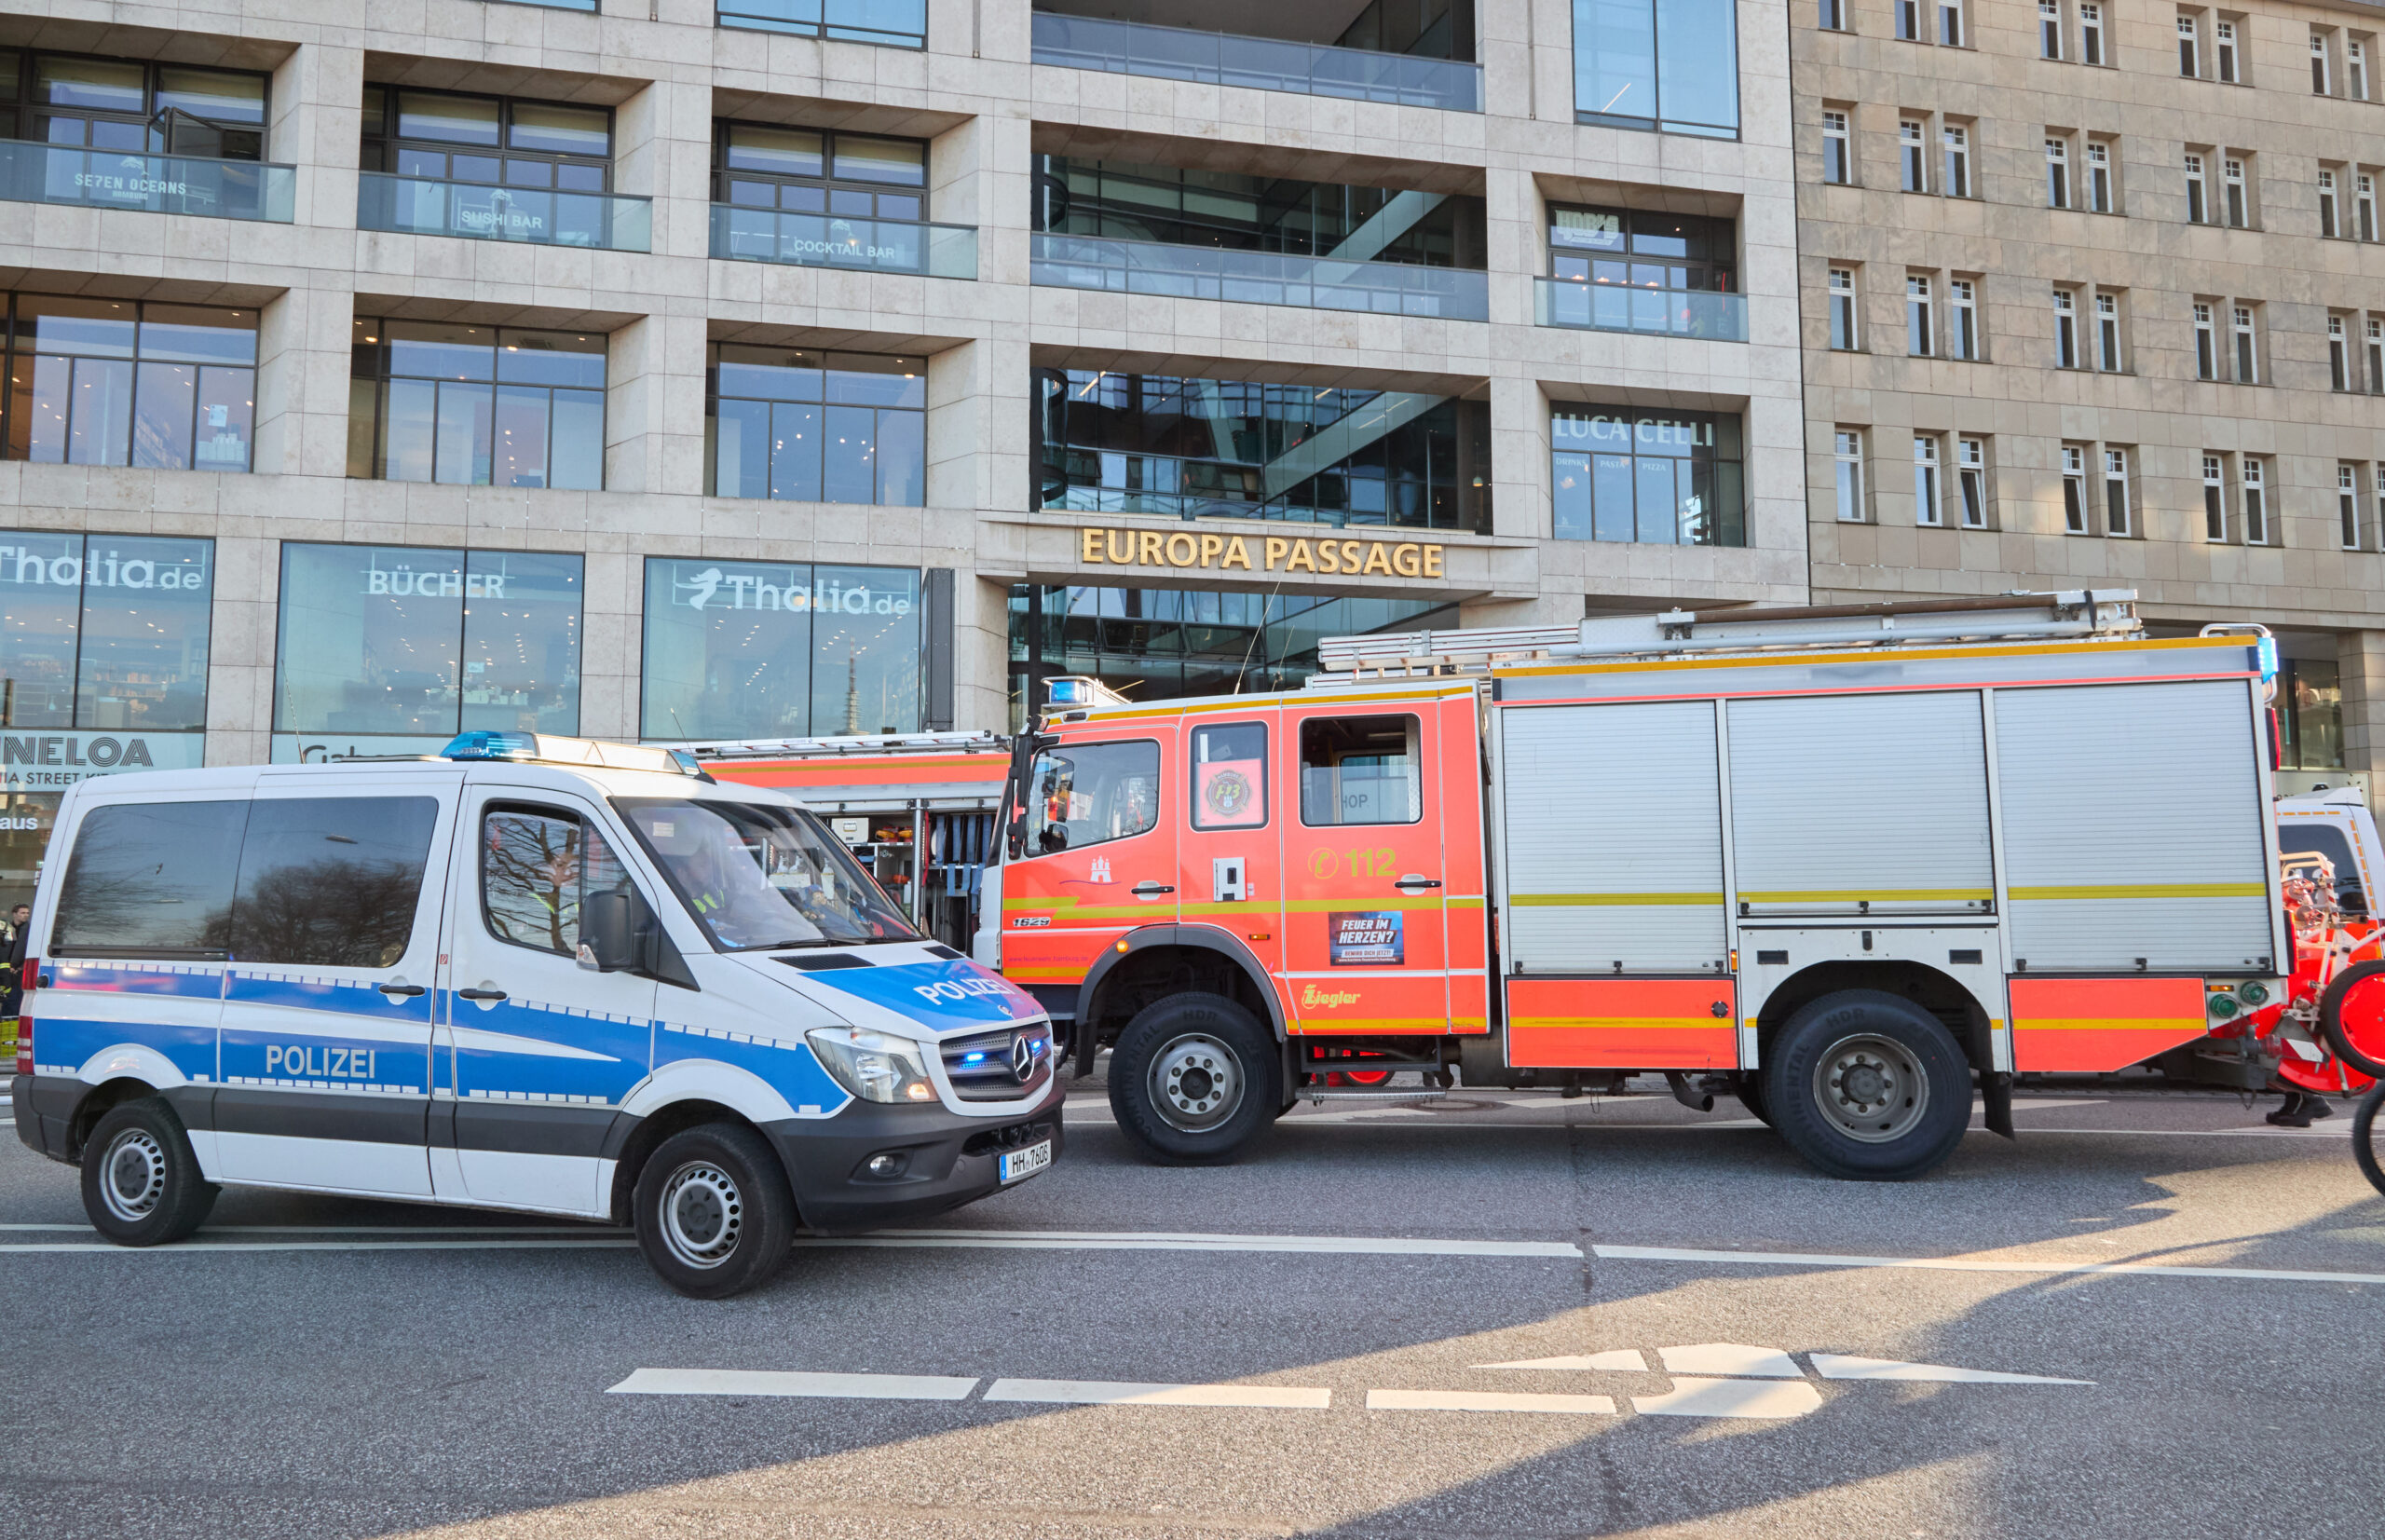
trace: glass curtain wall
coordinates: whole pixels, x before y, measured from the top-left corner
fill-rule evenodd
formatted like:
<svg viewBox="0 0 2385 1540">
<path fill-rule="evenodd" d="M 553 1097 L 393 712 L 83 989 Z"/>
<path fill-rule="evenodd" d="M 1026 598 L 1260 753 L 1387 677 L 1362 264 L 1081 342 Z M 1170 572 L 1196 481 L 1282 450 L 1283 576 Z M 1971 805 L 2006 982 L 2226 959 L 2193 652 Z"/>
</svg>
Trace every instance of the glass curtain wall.
<svg viewBox="0 0 2385 1540">
<path fill-rule="evenodd" d="M 1334 184 L 1141 163 L 1043 156 L 1038 157 L 1035 219 L 1040 231 L 1099 238 L 1427 266 L 1480 268 L 1484 263 L 1484 203 L 1479 197 Z"/>
<path fill-rule="evenodd" d="M 1573 0 L 1576 119 L 1582 123 L 1736 139 L 1739 120 L 1734 0 Z"/>
<path fill-rule="evenodd" d="M 1012 729 L 1021 729 L 1031 683 L 1056 675 L 1089 675 L 1137 701 L 1295 688 L 1317 669 L 1316 647 L 1327 636 L 1459 625 L 1457 609 L 1434 601 L 1252 592 L 1223 592 L 1018 585 L 1011 590 L 1009 607 Z"/>
<path fill-rule="evenodd" d="M 1490 525 L 1489 422 L 1485 403 L 1413 393 L 1081 371 L 1041 370 L 1041 507 L 1074 511 L 1284 520 L 1333 525 L 1487 530 Z"/>
<path fill-rule="evenodd" d="M 708 493 L 714 496 L 916 507 L 924 505 L 926 388 L 924 358 L 715 343 L 711 349 L 707 396 Z"/>
<path fill-rule="evenodd" d="M 1558 407 L 1551 414 L 1555 538 L 1564 539 L 1741 547 L 1747 543 L 1740 422 L 1737 416 L 1683 412 L 1649 413 L 1591 407 Z"/>
<path fill-rule="evenodd" d="M 361 479 L 591 490 L 603 486 L 606 364 L 606 336 L 463 324 L 360 318 L 354 322 L 348 474 Z"/>
<path fill-rule="evenodd" d="M 578 554 L 291 542 L 282 545 L 274 731 L 450 737 L 460 730 L 484 729 L 575 734 L 579 730 L 583 561 Z"/>
<path fill-rule="evenodd" d="M 916 732 L 920 723 L 920 575 L 918 569 L 671 558 L 647 559 L 641 734 L 649 739 L 706 740 Z"/>
<path fill-rule="evenodd" d="M 0 530 L 0 728 L 154 731 L 197 730 L 204 728 L 214 542 L 203 539 Z"/>
<path fill-rule="evenodd" d="M 18 294 L 9 297 L 6 452 L 8 458 L 48 463 L 246 472 L 252 468 L 257 316 L 256 310 Z"/>
</svg>

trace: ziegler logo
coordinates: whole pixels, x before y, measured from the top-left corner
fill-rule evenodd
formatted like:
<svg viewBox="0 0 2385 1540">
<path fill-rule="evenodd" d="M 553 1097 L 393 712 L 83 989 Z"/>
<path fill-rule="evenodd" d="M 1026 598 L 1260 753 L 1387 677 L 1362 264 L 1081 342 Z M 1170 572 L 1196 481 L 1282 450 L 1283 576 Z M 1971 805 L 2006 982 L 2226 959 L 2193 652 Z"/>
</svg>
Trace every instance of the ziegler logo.
<svg viewBox="0 0 2385 1540">
<path fill-rule="evenodd" d="M 1332 1007 L 1354 1004 L 1359 1001 L 1357 992 L 1345 990 L 1319 991 L 1314 984 L 1305 985 L 1299 1002 L 1303 1008 Z"/>
</svg>

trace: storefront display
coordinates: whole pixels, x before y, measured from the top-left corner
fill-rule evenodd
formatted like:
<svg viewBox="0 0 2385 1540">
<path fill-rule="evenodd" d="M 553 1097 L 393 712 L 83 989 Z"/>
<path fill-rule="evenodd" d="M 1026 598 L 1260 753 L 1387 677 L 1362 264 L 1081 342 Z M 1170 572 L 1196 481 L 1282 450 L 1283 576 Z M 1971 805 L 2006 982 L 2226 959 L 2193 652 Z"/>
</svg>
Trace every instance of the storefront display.
<svg viewBox="0 0 2385 1540">
<path fill-rule="evenodd" d="M 917 569 L 649 557 L 647 562 L 641 735 L 648 739 L 709 740 L 894 733 L 919 730 L 920 724 L 921 575 Z"/>
</svg>

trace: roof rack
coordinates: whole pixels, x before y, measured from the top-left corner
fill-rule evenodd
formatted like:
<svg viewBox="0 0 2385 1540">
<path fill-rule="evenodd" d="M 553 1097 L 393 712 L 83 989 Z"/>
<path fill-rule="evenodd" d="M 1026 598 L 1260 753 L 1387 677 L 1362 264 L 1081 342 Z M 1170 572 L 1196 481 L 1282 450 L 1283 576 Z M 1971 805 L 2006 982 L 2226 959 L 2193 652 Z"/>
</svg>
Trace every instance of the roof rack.
<svg viewBox="0 0 2385 1540">
<path fill-rule="evenodd" d="M 931 753 L 1008 752 L 1009 740 L 994 733 L 979 731 L 950 731 L 905 734 L 695 742 L 682 742 L 668 746 L 699 761 L 888 756 Z"/>
<path fill-rule="evenodd" d="M 1698 612 L 1676 609 L 1656 614 L 1588 618 L 1576 625 L 1414 632 L 1328 637 L 1318 647 L 1322 673 L 1311 684 L 1344 683 L 1354 677 L 1463 672 L 1515 663 L 1595 657 L 1669 656 L 1724 650 L 1795 647 L 1874 647 L 2026 637 L 2124 638 L 2143 635 L 2133 590 L 2019 592 L 1976 598 Z"/>
</svg>

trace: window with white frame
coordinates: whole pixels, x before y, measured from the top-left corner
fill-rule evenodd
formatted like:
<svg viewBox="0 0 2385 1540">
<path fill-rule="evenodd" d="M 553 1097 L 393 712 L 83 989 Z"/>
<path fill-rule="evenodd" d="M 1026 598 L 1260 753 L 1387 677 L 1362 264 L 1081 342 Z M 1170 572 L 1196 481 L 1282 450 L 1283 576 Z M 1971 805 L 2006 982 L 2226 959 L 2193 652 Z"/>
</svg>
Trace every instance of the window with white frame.
<svg viewBox="0 0 2385 1540">
<path fill-rule="evenodd" d="M 1834 433 L 1833 446 L 1834 493 L 1836 516 L 1840 522 L 1861 522 L 1864 518 L 1862 437 L 1860 429 L 1841 429 Z"/>
<path fill-rule="evenodd" d="M 2333 94 L 2331 77 L 2328 38 L 2324 33 L 2313 31 L 2309 40 L 2311 85 L 2313 94 L 2324 96 Z"/>
<path fill-rule="evenodd" d="M 2133 529 L 2129 491 L 2129 452 L 2122 448 L 2107 446 L 2104 452 L 2105 511 L 2105 534 L 2111 537 L 2126 538 L 2133 535 Z"/>
<path fill-rule="evenodd" d="M 2110 143 L 2103 142 L 2091 142 L 2086 148 L 2088 170 L 2088 207 L 2096 213 L 2113 213 L 2116 210 L 2116 194 Z"/>
<path fill-rule="evenodd" d="M 2201 456 L 2203 499 L 2207 541 L 2223 544 L 2228 538 L 2228 514 L 2223 458 L 2215 453 Z"/>
<path fill-rule="evenodd" d="M 1942 129 L 1943 161 L 1941 190 L 1945 197 L 1963 198 L 1970 198 L 1969 136 L 1968 127 L 1949 124 Z"/>
<path fill-rule="evenodd" d="M 2348 393 L 2354 388 L 2352 358 L 2347 322 L 2348 318 L 2330 315 L 2325 323 L 2332 390 Z"/>
<path fill-rule="evenodd" d="M 2369 393 L 2385 395 L 2385 317 L 2369 316 L 2365 327 L 2366 380 Z"/>
<path fill-rule="evenodd" d="M 2245 161 L 2242 157 L 2230 156 L 2223 157 L 2222 166 L 2225 209 L 2225 223 L 2231 227 L 2246 227 L 2249 222 L 2250 203 L 2249 179 Z"/>
<path fill-rule="evenodd" d="M 1981 358 L 1976 292 L 1976 279 L 1956 279 L 1949 281 L 1949 355 L 1957 360 L 1975 361 Z"/>
<path fill-rule="evenodd" d="M 1979 438 L 1960 438 L 1957 446 L 1957 483 L 1959 515 L 1962 527 L 1969 529 L 1984 529 L 1988 525 L 1985 442 Z"/>
<path fill-rule="evenodd" d="M 2057 209 L 2071 207 L 2068 143 L 2065 138 L 2049 135 L 2044 141 L 2046 167 L 2046 185 L 2050 207 Z"/>
<path fill-rule="evenodd" d="M 2099 292 L 2094 295 L 2096 350 L 2096 366 L 2100 372 L 2119 373 L 2125 370 L 2119 296 L 2109 292 Z"/>
<path fill-rule="evenodd" d="M 2215 26 L 2215 78 L 2222 83 L 2239 84 L 2237 27 L 2233 21 L 2220 19 Z"/>
<path fill-rule="evenodd" d="M 2361 505 L 2358 467 L 2349 464 L 2339 464 L 2337 481 L 2340 545 L 2346 550 L 2361 550 Z"/>
<path fill-rule="evenodd" d="M 2363 38 L 2348 39 L 2345 48 L 2346 96 L 2352 100 L 2370 101 L 2370 89 L 2367 43 Z"/>
<path fill-rule="evenodd" d="M 1965 46 L 1965 22 L 1962 0 L 1941 0 L 1938 9 L 1939 20 L 1939 42 L 1943 46 L 1959 48 Z"/>
<path fill-rule="evenodd" d="M 1934 349 L 1933 307 L 1930 276 L 1909 273 L 1906 289 L 1906 310 L 1908 356 L 1925 358 L 1932 356 Z"/>
<path fill-rule="evenodd" d="M 1935 435 L 1915 435 L 1913 442 L 1916 524 L 1927 526 L 1940 526 L 1943 522 L 1940 480 L 1941 465 L 1939 443 Z"/>
<path fill-rule="evenodd" d="M 2041 57 L 2050 60 L 2059 60 L 2064 57 L 2062 46 L 2063 24 L 2061 0 L 2038 0 Z"/>
<path fill-rule="evenodd" d="M 2376 243 L 2379 238 L 2379 225 L 2376 179 L 2372 173 L 2361 172 L 2355 178 L 2354 230 L 2359 240 Z"/>
<path fill-rule="evenodd" d="M 1853 164 L 1848 130 L 1848 115 L 1842 111 L 1826 110 L 1822 114 L 1823 180 L 1827 183 L 1843 184 L 1851 184 Z"/>
<path fill-rule="evenodd" d="M 1922 30 L 1923 0 L 1893 0 L 1895 36 L 1901 40 L 1927 41 Z"/>
<path fill-rule="evenodd" d="M 2188 151 L 2184 157 L 2184 164 L 2188 222 L 2198 224 L 2210 223 L 2211 207 L 2207 196 L 2204 156 Z"/>
<path fill-rule="evenodd" d="M 2193 15 L 2180 14 L 2176 19 L 2179 73 L 2183 78 L 2200 78 L 2200 31 L 2199 19 Z"/>
<path fill-rule="evenodd" d="M 2385 459 L 2372 465 L 2371 488 L 2375 499 L 2374 528 L 2379 532 L 2378 540 L 2380 547 L 2385 547 Z"/>
<path fill-rule="evenodd" d="M 1847 13 L 1845 0 L 1819 0 L 1819 26 L 1824 30 L 1847 30 Z"/>
<path fill-rule="evenodd" d="M 2317 173 L 2317 189 L 2321 236 L 2334 239 L 2342 234 L 2338 214 L 2338 193 L 2337 173 L 2334 170 L 2322 167 Z"/>
<path fill-rule="evenodd" d="M 2197 378 L 2215 381 L 2220 377 L 2220 347 L 2215 318 L 2215 306 L 2206 302 L 2195 302 L 2192 307 L 2197 373 Z"/>
<path fill-rule="evenodd" d="M 2242 512 L 2241 526 L 2243 540 L 2248 544 L 2267 544 L 2269 532 L 2267 496 L 2267 465 L 2262 459 L 2248 456 L 2242 459 L 2240 493 Z"/>
<path fill-rule="evenodd" d="M 2249 385 L 2259 383 L 2258 355 L 2256 309 L 2248 305 L 2232 306 L 2235 382 Z"/>
<path fill-rule="evenodd" d="M 2065 444 L 2061 449 L 2065 533 L 2085 534 L 2089 531 L 2086 449 L 2083 445 Z"/>
<path fill-rule="evenodd" d="M 1926 123 L 1909 118 L 1901 121 L 1899 126 L 1901 189 L 1911 194 L 1928 192 L 1927 174 Z"/>
<path fill-rule="evenodd" d="M 2078 6 L 2080 24 L 2080 62 L 2092 66 L 2106 63 L 2103 10 L 2101 4 L 2089 1 Z"/>
<path fill-rule="evenodd" d="M 1829 346 L 1833 350 L 1852 351 L 1860 348 L 1856 282 L 1854 271 L 1848 268 L 1832 268 L 1828 275 L 1828 303 Z"/>
<path fill-rule="evenodd" d="M 2054 320 L 2055 367 L 2065 369 L 2075 369 L 2080 367 L 2078 331 L 2077 300 L 2074 291 L 2056 289 L 2052 291 Z"/>
</svg>

